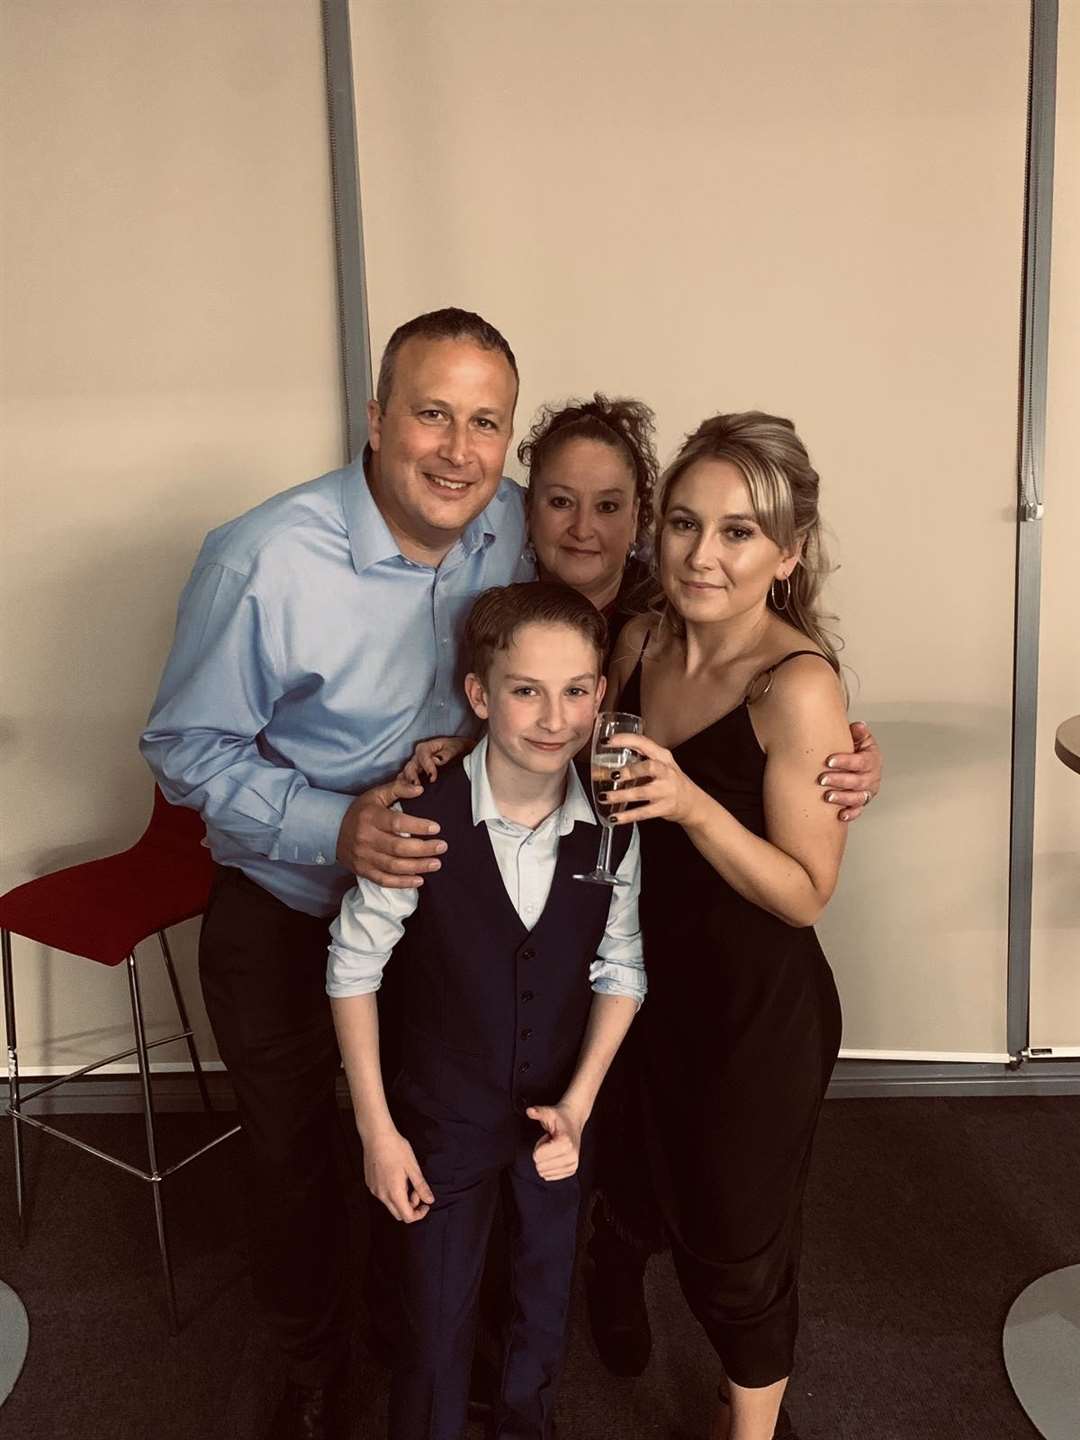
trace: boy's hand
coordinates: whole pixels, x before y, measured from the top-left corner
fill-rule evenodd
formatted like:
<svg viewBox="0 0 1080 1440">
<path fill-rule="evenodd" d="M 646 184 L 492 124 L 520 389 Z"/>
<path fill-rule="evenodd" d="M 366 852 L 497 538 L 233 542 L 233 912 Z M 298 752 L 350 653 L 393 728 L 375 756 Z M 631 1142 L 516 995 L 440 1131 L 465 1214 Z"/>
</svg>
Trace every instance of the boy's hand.
<svg viewBox="0 0 1080 1440">
<path fill-rule="evenodd" d="M 474 746 L 475 741 L 459 736 L 446 736 L 418 742 L 411 757 L 399 773 L 397 780 L 411 786 L 420 786 L 426 781 L 431 782 L 437 778 L 439 768 L 461 755 L 469 752 Z"/>
<path fill-rule="evenodd" d="M 581 1138 L 584 1125 L 578 1116 L 564 1105 L 531 1107 L 526 1110 L 527 1116 L 542 1125 L 546 1133 L 534 1146 L 533 1155 L 538 1174 L 546 1181 L 555 1181 L 571 1177 L 578 1169 Z"/>
<path fill-rule="evenodd" d="M 840 808 L 837 819 L 849 823 L 859 818 L 871 799 L 879 793 L 882 776 L 882 759 L 880 750 L 868 726 L 863 722 L 856 721 L 850 726 L 853 749 L 851 753 L 829 755 L 826 761 L 826 770 L 819 777 L 819 784 L 825 788 L 824 801 Z"/>
<path fill-rule="evenodd" d="M 339 863 L 350 872 L 389 888 L 417 888 L 423 884 L 422 874 L 441 868 L 437 857 L 447 849 L 445 842 L 427 837 L 437 836 L 439 827 L 436 823 L 403 814 L 391 808 L 397 800 L 415 798 L 422 790 L 421 785 L 407 785 L 399 779 L 365 792 L 352 801 L 340 827 L 336 853 Z"/>
<path fill-rule="evenodd" d="M 395 1218 L 405 1223 L 412 1223 L 426 1217 L 435 1198 L 422 1173 L 411 1145 L 397 1130 L 389 1130 L 364 1143 L 364 1161 L 365 1181 L 372 1194 L 381 1201 Z"/>
</svg>

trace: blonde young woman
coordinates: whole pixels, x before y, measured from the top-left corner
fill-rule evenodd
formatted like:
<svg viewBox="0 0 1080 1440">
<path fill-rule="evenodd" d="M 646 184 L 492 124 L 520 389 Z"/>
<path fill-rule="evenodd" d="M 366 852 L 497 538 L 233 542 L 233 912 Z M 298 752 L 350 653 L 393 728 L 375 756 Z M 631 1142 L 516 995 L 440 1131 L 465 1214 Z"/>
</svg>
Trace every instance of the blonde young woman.
<svg viewBox="0 0 1080 1440">
<path fill-rule="evenodd" d="M 540 575 L 578 588 L 605 614 L 616 662 L 614 681 L 624 680 L 644 638 L 646 621 L 639 620 L 629 643 L 619 644 L 620 635 L 646 603 L 642 588 L 648 572 L 640 554 L 651 535 L 657 466 L 652 442 L 653 414 L 641 401 L 614 399 L 599 394 L 542 409 L 517 453 L 529 472 L 528 510 L 531 545 Z M 648 1258 L 667 1244 L 666 1229 L 630 1144 L 636 1126 L 626 1095 L 636 1089 L 637 1044 L 628 1044 L 609 1080 L 597 1122 L 599 1203 L 594 1211 L 586 1280 L 590 1321 L 600 1355 L 613 1374 L 634 1375 L 646 1368 L 652 1344 L 643 1283 Z M 847 826 L 878 791 L 881 779 L 880 753 L 867 726 L 858 722 L 808 757 L 810 772 L 803 798 L 817 825 L 829 830 L 828 845 L 839 849 Z M 422 783 L 470 743 L 457 737 L 441 737 L 420 743 L 402 775 L 411 783 Z M 675 674 L 669 696 L 680 713 L 692 705 L 701 677 Z M 816 517 L 803 571 L 792 580 L 793 605 L 799 608 L 815 564 Z M 649 645 L 646 668 L 652 670 L 672 629 L 669 622 Z M 665 495 L 670 500 L 671 483 L 693 441 L 670 469 Z M 824 667 L 819 659 L 791 661 L 792 675 L 802 666 Z M 617 697 L 609 690 L 609 705 L 614 708 Z M 661 521 L 656 546 L 664 539 Z M 656 898 L 661 881 L 649 893 Z"/>
<path fill-rule="evenodd" d="M 621 774 L 639 801 L 618 823 L 640 823 L 644 880 L 640 911 L 651 994 L 638 1023 L 642 1150 L 685 1297 L 712 1342 L 727 1375 L 726 1396 L 712 1434 L 719 1440 L 772 1440 L 794 1354 L 801 1200 L 818 1113 L 840 1044 L 840 1009 L 832 974 L 812 928 L 835 888 L 847 830 L 812 794 L 823 756 L 847 745 L 848 728 L 836 654 L 818 616 L 817 598 L 823 574 L 817 476 L 790 422 L 757 412 L 709 418 L 689 438 L 661 482 L 655 546 L 661 594 L 654 612 L 627 625 L 611 665 L 610 705 L 643 716 L 645 736 L 625 740 L 645 757 Z M 618 1193 L 607 1197 L 618 1219 Z"/>
</svg>

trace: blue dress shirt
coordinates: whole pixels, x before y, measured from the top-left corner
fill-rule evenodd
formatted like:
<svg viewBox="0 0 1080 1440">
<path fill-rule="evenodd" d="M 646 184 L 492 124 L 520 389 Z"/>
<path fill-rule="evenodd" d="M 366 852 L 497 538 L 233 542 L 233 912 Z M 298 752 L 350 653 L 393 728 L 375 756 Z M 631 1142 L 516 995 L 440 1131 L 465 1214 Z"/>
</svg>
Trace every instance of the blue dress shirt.
<svg viewBox="0 0 1080 1440">
<path fill-rule="evenodd" d="M 476 595 L 488 587 L 533 578 L 533 566 L 524 560 L 525 520 L 523 490 L 508 478 L 436 568 L 404 558 L 373 500 L 360 461 L 275 496 L 208 535 L 180 600 L 175 639 L 140 747 L 168 799 L 200 810 L 215 861 L 237 867 L 292 908 L 315 915 L 331 915 L 354 879 L 334 861 L 342 817 L 355 795 L 394 776 L 423 737 L 467 732 L 473 720 L 462 690 L 457 653 L 463 622 Z"/>
</svg>

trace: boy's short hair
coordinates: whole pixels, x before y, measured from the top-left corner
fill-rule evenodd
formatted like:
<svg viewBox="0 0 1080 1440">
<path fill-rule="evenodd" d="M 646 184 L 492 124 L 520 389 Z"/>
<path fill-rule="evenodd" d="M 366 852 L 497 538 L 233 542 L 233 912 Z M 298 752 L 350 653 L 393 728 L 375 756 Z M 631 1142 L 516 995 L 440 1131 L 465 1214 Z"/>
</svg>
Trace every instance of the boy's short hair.
<svg viewBox="0 0 1080 1440">
<path fill-rule="evenodd" d="M 486 679 L 495 654 L 510 647 L 519 628 L 530 623 L 565 626 L 577 631 L 597 652 L 599 671 L 603 668 L 607 642 L 607 623 L 602 613 L 583 595 L 568 586 L 551 582 L 527 582 L 488 589 L 477 598 L 469 614 L 464 631 L 463 645 L 467 671 Z"/>
</svg>

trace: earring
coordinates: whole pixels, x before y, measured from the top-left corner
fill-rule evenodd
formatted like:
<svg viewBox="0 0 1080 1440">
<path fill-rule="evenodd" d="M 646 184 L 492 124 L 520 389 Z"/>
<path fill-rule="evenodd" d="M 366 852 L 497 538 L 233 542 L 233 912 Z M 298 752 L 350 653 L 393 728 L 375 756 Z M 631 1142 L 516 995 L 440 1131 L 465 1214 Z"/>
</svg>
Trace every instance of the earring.
<svg viewBox="0 0 1080 1440">
<path fill-rule="evenodd" d="M 525 562 L 535 566 L 537 562 L 537 556 L 533 543 L 530 541 L 524 545 L 522 552 L 522 558 Z"/>
<path fill-rule="evenodd" d="M 628 562 L 636 558 L 639 551 L 638 543 L 634 540 L 629 547 L 626 556 Z"/>
<path fill-rule="evenodd" d="M 786 611 L 790 603 L 791 589 L 791 581 L 789 576 L 783 576 L 781 581 L 774 580 L 770 587 L 770 596 L 774 610 L 779 612 Z M 778 598 L 777 590 L 780 583 L 785 587 L 782 593 L 782 599 Z"/>
</svg>

